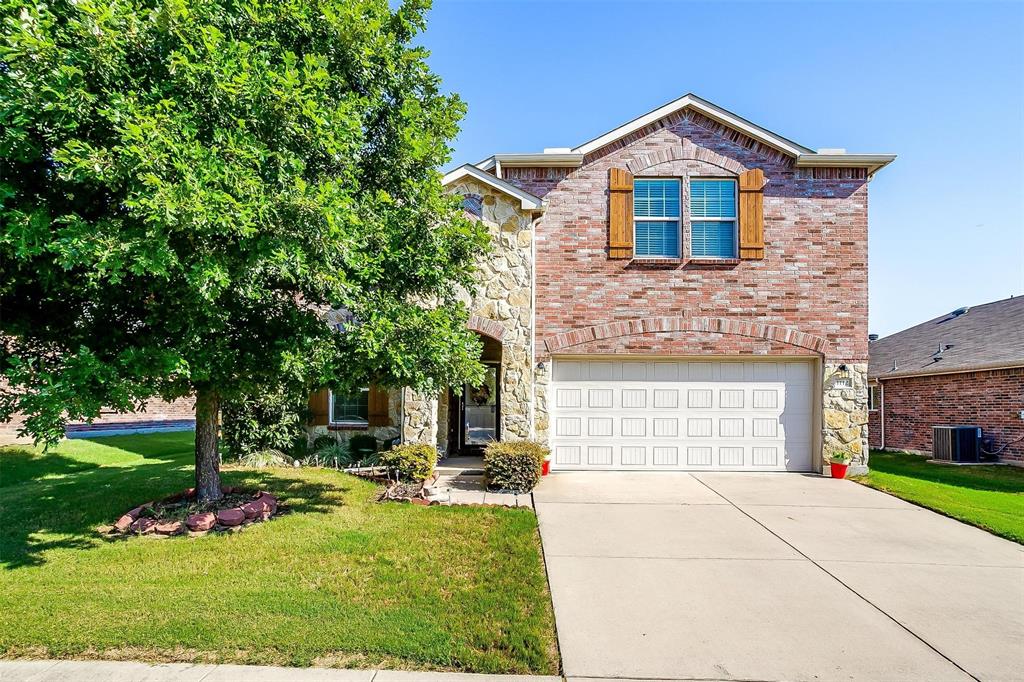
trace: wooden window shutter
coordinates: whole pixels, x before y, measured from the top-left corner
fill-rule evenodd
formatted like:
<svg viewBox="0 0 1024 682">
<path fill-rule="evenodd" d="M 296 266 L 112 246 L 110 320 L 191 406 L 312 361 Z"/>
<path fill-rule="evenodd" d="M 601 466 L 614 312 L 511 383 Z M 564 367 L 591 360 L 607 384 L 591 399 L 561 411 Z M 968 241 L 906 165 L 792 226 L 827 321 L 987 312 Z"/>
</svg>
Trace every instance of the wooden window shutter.
<svg viewBox="0 0 1024 682">
<path fill-rule="evenodd" d="M 752 169 L 740 174 L 739 179 L 739 197 L 740 201 L 739 212 L 739 258 L 744 259 L 763 259 L 765 254 L 763 204 L 763 188 L 765 184 L 764 174 L 761 169 Z"/>
<path fill-rule="evenodd" d="M 616 168 L 610 168 L 609 176 L 609 257 L 615 259 L 632 259 L 633 253 L 633 175 L 624 169 Z"/>
<path fill-rule="evenodd" d="M 390 425 L 389 404 L 389 394 L 387 389 L 371 385 L 369 388 L 368 405 L 368 425 L 371 427 Z"/>
<path fill-rule="evenodd" d="M 308 406 L 312 416 L 310 422 L 314 426 L 329 424 L 329 393 L 328 389 L 323 389 L 318 391 L 311 393 L 308 402 Z"/>
</svg>

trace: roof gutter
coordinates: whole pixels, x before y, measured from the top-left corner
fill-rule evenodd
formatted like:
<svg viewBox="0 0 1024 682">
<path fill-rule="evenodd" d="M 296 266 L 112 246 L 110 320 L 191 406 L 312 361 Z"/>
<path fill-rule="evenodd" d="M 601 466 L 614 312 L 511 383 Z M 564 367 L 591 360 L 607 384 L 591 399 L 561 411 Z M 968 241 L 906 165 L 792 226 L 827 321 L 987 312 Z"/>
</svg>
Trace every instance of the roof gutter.
<svg viewBox="0 0 1024 682">
<path fill-rule="evenodd" d="M 867 168 L 869 177 L 873 175 L 879 170 L 895 160 L 896 154 L 848 154 L 810 153 L 796 156 L 795 167 L 844 167 Z"/>
<path fill-rule="evenodd" d="M 477 168 L 488 171 L 496 168 L 507 167 L 560 167 L 577 168 L 582 166 L 584 155 L 579 153 L 498 153 L 476 164 Z"/>
</svg>

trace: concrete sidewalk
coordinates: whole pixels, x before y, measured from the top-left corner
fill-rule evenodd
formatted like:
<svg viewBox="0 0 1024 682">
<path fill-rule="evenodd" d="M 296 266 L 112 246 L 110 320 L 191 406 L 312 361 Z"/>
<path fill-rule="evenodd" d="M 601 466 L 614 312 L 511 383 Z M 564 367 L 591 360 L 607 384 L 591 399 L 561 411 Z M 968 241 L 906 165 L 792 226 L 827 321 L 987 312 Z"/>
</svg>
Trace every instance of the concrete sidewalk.
<svg viewBox="0 0 1024 682">
<path fill-rule="evenodd" d="M 169 664 L 149 664 L 132 662 L 76 661 L 42 661 L 9 660 L 0 662 L 0 679 L 4 682 L 265 682 L 528 682 L 561 682 L 562 678 L 553 676 L 497 675 L 433 672 L 312 668 L 291 668 L 264 666 Z"/>
</svg>

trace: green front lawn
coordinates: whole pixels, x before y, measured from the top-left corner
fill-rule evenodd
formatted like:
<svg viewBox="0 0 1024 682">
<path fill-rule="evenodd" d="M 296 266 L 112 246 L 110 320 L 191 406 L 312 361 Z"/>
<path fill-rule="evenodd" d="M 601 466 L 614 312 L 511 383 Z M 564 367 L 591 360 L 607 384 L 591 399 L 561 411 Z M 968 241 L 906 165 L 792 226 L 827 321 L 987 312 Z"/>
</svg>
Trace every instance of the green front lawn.
<svg viewBox="0 0 1024 682">
<path fill-rule="evenodd" d="M 277 493 L 292 513 L 238 532 L 192 538 L 105 540 L 94 530 L 137 504 L 188 488 L 192 473 L 192 433 L 173 433 L 68 441 L 47 455 L 21 447 L 0 448 L 0 656 L 115 658 L 426 669 L 553 674 L 559 671 L 552 616 L 534 514 L 526 510 L 486 508 L 446 508 L 374 503 L 374 484 L 338 472 L 318 469 L 225 469 L 225 483 L 259 487 Z"/>
<path fill-rule="evenodd" d="M 1005 466 L 959 466 L 929 463 L 924 457 L 903 453 L 872 451 L 869 462 L 870 470 L 868 475 L 853 479 L 867 485 L 1018 542 L 1024 544 L 1024 468 Z"/>
</svg>

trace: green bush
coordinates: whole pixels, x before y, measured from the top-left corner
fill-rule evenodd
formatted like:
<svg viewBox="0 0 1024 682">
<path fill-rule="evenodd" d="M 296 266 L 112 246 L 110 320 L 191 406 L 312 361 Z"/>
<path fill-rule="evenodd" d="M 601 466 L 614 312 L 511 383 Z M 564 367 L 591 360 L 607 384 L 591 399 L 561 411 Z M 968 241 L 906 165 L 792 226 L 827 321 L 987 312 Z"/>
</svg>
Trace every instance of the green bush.
<svg viewBox="0 0 1024 682">
<path fill-rule="evenodd" d="M 839 447 L 835 448 L 832 448 L 829 453 L 827 459 L 830 463 L 843 464 L 848 464 L 852 459 L 852 453 L 847 449 Z"/>
<path fill-rule="evenodd" d="M 308 418 L 307 395 L 301 387 L 290 387 L 279 390 L 255 390 L 225 402 L 221 409 L 222 425 L 222 443 L 230 455 L 240 459 L 248 455 L 266 450 L 276 450 L 295 453 L 295 443 L 307 439 L 305 427 Z"/>
<path fill-rule="evenodd" d="M 433 471 L 436 464 L 438 454 L 436 448 L 430 445 L 417 443 L 408 443 L 396 446 L 390 450 L 380 453 L 379 458 L 380 464 L 392 470 L 401 480 L 422 481 L 427 479 Z"/>
<path fill-rule="evenodd" d="M 350 450 L 356 456 L 367 456 L 377 452 L 378 447 L 376 438 L 367 434 L 356 434 L 349 439 L 348 444 Z"/>
<path fill-rule="evenodd" d="M 305 466 L 344 468 L 352 465 L 352 455 L 347 444 L 333 441 L 329 444 L 317 448 L 302 461 Z"/>
<path fill-rule="evenodd" d="M 534 441 L 507 441 L 490 443 L 485 450 L 484 459 L 485 480 L 488 487 L 519 492 L 530 492 L 538 484 L 542 471 L 543 461 L 550 451 L 544 444 Z"/>
<path fill-rule="evenodd" d="M 316 436 L 312 443 L 310 450 L 315 453 L 326 448 L 332 447 L 338 444 L 337 438 L 329 433 L 327 434 L 323 434 Z"/>
<path fill-rule="evenodd" d="M 288 466 L 292 466 L 294 461 L 293 458 L 277 449 L 265 449 L 246 454 L 239 458 L 239 463 L 243 466 L 258 468 Z"/>
</svg>

